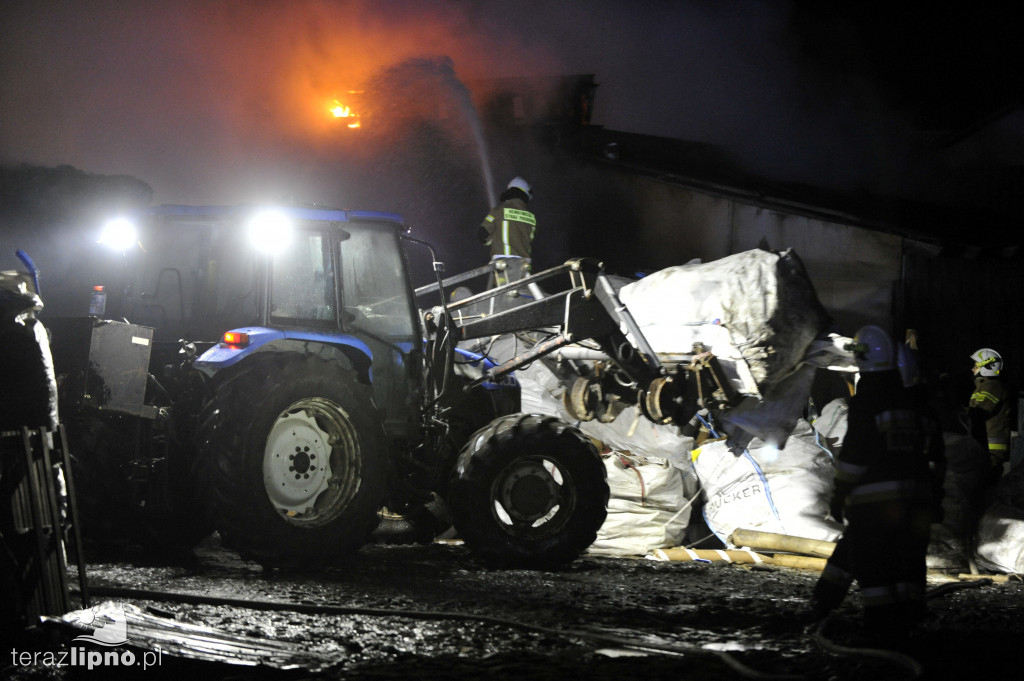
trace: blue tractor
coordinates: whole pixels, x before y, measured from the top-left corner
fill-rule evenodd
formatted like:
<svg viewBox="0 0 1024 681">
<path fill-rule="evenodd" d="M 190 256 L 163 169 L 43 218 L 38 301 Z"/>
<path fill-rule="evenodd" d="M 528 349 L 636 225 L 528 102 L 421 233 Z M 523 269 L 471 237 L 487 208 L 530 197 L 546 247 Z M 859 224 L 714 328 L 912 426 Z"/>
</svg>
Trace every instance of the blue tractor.
<svg viewBox="0 0 1024 681">
<path fill-rule="evenodd" d="M 570 424 L 552 416 L 521 413 L 513 369 L 562 344 L 556 340 L 503 367 L 461 346 L 473 338 L 569 322 L 571 307 L 577 338 L 619 334 L 621 323 L 593 301 L 594 279 L 579 262 L 566 263 L 581 284 L 543 301 L 509 293 L 516 283 L 493 289 L 458 304 L 464 309 L 497 300 L 504 309 L 468 319 L 452 311 L 438 259 L 428 244 L 412 237 L 398 214 L 289 206 L 164 206 L 138 217 L 142 249 L 126 260 L 122 285 L 108 287 L 117 315 L 53 324 L 53 348 L 73 444 L 83 468 L 82 496 L 113 479 L 103 470 L 119 469 L 118 483 L 102 493 L 108 519 L 112 498 L 131 497 L 124 513 L 146 513 L 155 542 L 192 541 L 214 529 L 242 555 L 268 565 L 311 565 L 340 558 L 367 543 L 383 519 L 403 518 L 430 538 L 448 524 L 482 558 L 499 565 L 550 568 L 575 559 L 592 543 L 605 518 L 609 494 L 604 467 L 593 442 Z M 430 282 L 416 289 L 411 273 L 418 261 Z"/>
</svg>

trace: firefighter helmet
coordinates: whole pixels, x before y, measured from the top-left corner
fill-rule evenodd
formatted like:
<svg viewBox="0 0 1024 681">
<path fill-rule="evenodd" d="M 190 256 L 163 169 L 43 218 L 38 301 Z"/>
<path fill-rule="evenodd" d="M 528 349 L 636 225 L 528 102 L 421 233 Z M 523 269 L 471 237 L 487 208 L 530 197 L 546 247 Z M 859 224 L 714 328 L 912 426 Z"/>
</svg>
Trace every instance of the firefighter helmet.
<svg viewBox="0 0 1024 681">
<path fill-rule="evenodd" d="M 1003 362 L 1001 355 L 993 349 L 987 348 L 981 348 L 972 354 L 970 358 L 974 360 L 974 372 L 984 376 L 997 376 L 1001 373 Z"/>
<path fill-rule="evenodd" d="M 888 333 L 878 326 L 872 325 L 867 325 L 858 330 L 854 337 L 853 342 L 845 347 L 853 352 L 858 368 L 861 373 L 886 371 L 897 369 L 897 362 L 896 349 L 892 340 Z"/>
<path fill-rule="evenodd" d="M 524 192 L 527 196 L 528 199 L 532 199 L 532 189 L 528 182 L 524 178 L 517 176 L 510 181 L 507 187 L 507 189 L 517 188 Z"/>
</svg>

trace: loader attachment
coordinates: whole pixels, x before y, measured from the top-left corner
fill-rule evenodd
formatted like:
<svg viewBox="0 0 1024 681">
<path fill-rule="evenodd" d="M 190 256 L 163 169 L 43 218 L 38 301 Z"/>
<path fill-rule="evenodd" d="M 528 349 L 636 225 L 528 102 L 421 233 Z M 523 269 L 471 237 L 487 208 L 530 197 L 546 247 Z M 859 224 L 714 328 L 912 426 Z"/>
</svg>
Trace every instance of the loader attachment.
<svg viewBox="0 0 1024 681">
<path fill-rule="evenodd" d="M 629 401 L 636 401 L 650 419 L 660 423 L 689 418 L 697 407 L 693 397 L 701 392 L 688 382 L 691 355 L 671 367 L 664 365 L 653 350 L 627 308 L 618 297 L 614 283 L 604 272 L 602 263 L 591 259 L 573 259 L 561 265 L 452 302 L 445 302 L 426 313 L 427 326 L 437 328 L 438 316 L 445 315 L 449 321 L 440 325 L 449 329 L 455 343 L 511 334 L 543 333 L 546 337 L 489 370 L 469 387 L 491 381 L 573 344 L 589 341 L 598 348 L 598 357 L 614 367 L 618 388 Z M 497 262 L 416 290 L 419 297 L 491 272 L 503 263 Z M 568 275 L 568 288 L 546 295 L 537 283 Z"/>
</svg>

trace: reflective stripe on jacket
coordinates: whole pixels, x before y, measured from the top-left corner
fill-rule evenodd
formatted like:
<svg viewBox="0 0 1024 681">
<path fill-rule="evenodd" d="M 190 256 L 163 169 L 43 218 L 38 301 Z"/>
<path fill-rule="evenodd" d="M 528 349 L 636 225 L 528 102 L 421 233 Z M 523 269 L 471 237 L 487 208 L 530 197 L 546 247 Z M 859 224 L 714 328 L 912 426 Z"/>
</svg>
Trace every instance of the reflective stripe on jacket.
<svg viewBox="0 0 1024 681">
<path fill-rule="evenodd" d="M 525 258 L 530 258 L 532 241 L 536 230 L 536 220 L 534 214 L 526 209 L 526 203 L 517 197 L 503 202 L 489 212 L 481 225 L 487 233 L 485 244 L 491 246 L 491 255 L 519 256 Z"/>
<path fill-rule="evenodd" d="M 969 409 L 976 409 L 985 414 L 985 427 L 989 453 L 1003 460 L 1008 459 L 1010 439 L 1010 404 L 1007 399 L 1007 390 L 1001 379 L 997 377 L 976 376 L 975 381 L 975 389 L 970 398 Z"/>
</svg>

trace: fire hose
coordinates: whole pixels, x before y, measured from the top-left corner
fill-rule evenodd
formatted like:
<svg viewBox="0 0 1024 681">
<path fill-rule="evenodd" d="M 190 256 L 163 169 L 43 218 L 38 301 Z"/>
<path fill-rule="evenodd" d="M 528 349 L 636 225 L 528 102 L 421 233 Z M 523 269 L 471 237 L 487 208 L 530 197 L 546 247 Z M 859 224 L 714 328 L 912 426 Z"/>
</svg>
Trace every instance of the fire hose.
<svg viewBox="0 0 1024 681">
<path fill-rule="evenodd" d="M 839 655 L 848 655 L 877 658 L 893 662 L 908 670 L 911 679 L 919 678 L 925 671 L 921 664 L 908 655 L 896 651 L 872 648 L 858 648 L 839 645 L 827 637 L 825 632 L 829 625 L 839 616 L 833 612 L 819 624 L 812 635 L 818 645 L 828 652 Z M 927 590 L 925 598 L 930 599 L 946 595 L 951 592 L 969 588 L 977 588 L 994 582 L 981 579 L 967 582 L 950 582 Z"/>
<path fill-rule="evenodd" d="M 736 529 L 729 535 L 730 544 L 746 548 L 726 550 L 701 550 L 682 547 L 654 550 L 653 557 L 661 560 L 702 562 L 711 563 L 722 562 L 742 564 L 759 564 L 810 569 L 822 571 L 837 544 L 833 542 L 746 529 Z M 876 658 L 892 662 L 906 669 L 912 678 L 919 678 L 924 672 L 922 665 L 910 656 L 891 650 L 842 646 L 829 639 L 825 632 L 839 615 L 833 612 L 818 624 L 812 636 L 816 643 L 827 652 L 838 655 L 849 655 Z M 942 584 L 926 591 L 926 599 L 936 598 L 958 590 L 973 588 L 1021 577 L 1017 575 L 1002 575 L 994 577 Z M 767 552 L 784 551 L 795 553 L 775 553 L 771 555 L 758 553 L 748 547 L 754 547 Z M 977 577 L 963 574 L 962 578 Z"/>
<path fill-rule="evenodd" d="M 742 677 L 750 679 L 783 681 L 803 679 L 800 675 L 766 673 L 750 668 L 725 651 L 707 649 L 697 645 L 682 643 L 639 642 L 623 637 L 596 632 L 568 629 L 557 629 L 495 616 L 469 613 L 407 609 L 396 609 L 285 602 L 260 599 L 247 599 L 227 598 L 175 592 L 119 587 L 91 586 L 91 594 L 102 597 L 173 602 L 195 605 L 210 605 L 261 610 L 294 612 L 311 615 L 356 615 L 386 617 L 405 617 L 430 620 L 474 621 L 519 629 L 561 638 L 577 638 L 641 651 L 680 656 L 687 655 L 712 654 Z"/>
</svg>

